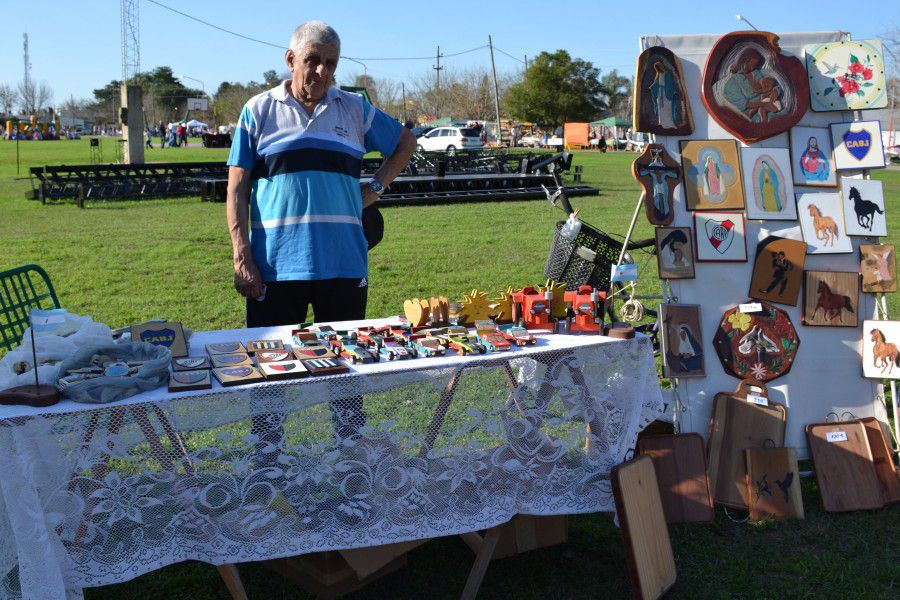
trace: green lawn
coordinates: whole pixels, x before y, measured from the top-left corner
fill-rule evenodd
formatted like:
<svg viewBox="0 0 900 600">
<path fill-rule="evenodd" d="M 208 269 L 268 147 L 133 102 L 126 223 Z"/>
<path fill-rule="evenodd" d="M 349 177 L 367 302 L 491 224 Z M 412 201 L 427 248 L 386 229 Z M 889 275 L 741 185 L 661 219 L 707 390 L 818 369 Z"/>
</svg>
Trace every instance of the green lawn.
<svg viewBox="0 0 900 600">
<path fill-rule="evenodd" d="M 24 198 L 29 182 L 15 179 L 15 144 L 0 141 L 0 269 L 35 261 L 48 269 L 65 307 L 115 326 L 161 317 L 180 321 L 195 329 L 241 327 L 244 304 L 232 288 L 231 253 L 222 204 L 202 203 L 196 198 L 88 204 L 82 211 L 69 202 L 44 206 Z M 808 519 L 800 522 L 735 525 L 720 514 L 714 524 L 672 527 L 671 532 L 680 576 L 671 597 L 895 597 L 900 575 L 896 562 L 900 547 L 900 505 L 869 513 L 834 515 L 822 513 L 814 481 L 806 479 L 803 488 Z M 386 238 L 370 257 L 369 316 L 400 314 L 404 298 L 445 293 L 455 299 L 474 287 L 494 293 L 503 287 L 539 283 L 555 222 L 562 215 L 542 201 L 385 208 Z M 620 537 L 606 514 L 573 517 L 569 544 L 499 561 L 490 568 L 482 588 L 482 597 L 567 598 L 623 597 L 630 592 Z M 410 567 L 372 586 L 355 597 L 384 598 L 457 597 L 473 557 L 458 539 L 444 539 L 426 545 L 410 554 Z M 625 233 L 638 190 L 630 175 L 631 154 L 580 154 L 575 163 L 585 165 L 585 181 L 602 189 L 600 198 L 574 199 L 585 220 L 610 232 Z M 226 592 L 213 568 L 186 562 L 123 584 L 86 592 L 87 598 L 225 598 Z M 85 141 L 21 142 L 22 174 L 28 165 L 88 163 L 89 151 Z M 282 578 L 253 564 L 240 567 L 251 598 L 306 598 Z M 147 160 L 224 160 L 226 150 L 187 149 L 152 150 Z M 888 218 L 900 225 L 900 171 L 878 171 L 875 176 L 884 181 Z M 640 253 L 641 291 L 658 293 L 655 258 Z M 636 238 L 651 237 L 652 229 L 641 216 Z M 896 294 L 889 296 L 893 315 L 899 310 Z M 897 226 L 886 241 L 897 244 Z M 111 152 L 112 142 L 104 139 L 104 152 Z"/>
</svg>

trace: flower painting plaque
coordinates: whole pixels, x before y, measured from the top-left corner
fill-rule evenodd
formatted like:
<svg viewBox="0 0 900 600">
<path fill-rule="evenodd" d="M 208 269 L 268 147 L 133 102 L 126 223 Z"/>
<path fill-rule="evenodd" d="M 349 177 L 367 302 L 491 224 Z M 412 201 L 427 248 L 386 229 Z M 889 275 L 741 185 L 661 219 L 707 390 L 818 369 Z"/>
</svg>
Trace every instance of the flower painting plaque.
<svg viewBox="0 0 900 600">
<path fill-rule="evenodd" d="M 794 360 L 800 344 L 799 337 L 787 313 L 765 301 L 760 301 L 762 310 L 755 312 L 741 312 L 741 306 L 733 307 L 724 313 L 713 340 L 713 345 L 724 369 L 727 373 L 739 379 L 753 378 L 761 382 L 765 382 L 778 378 L 789 371 Z"/>
<path fill-rule="evenodd" d="M 662 135 L 690 135 L 693 131 L 693 124 L 689 102 L 679 59 L 667 48 L 657 46 L 646 49 L 638 58 L 634 89 L 633 118 L 634 126 L 637 131 Z"/>
<path fill-rule="evenodd" d="M 782 54 L 778 42 L 778 36 L 769 32 L 741 31 L 724 35 L 714 44 L 705 66 L 702 81 L 702 98 L 710 114 L 723 128 L 748 144 L 782 133 L 797 124 L 809 106 L 809 87 L 805 68 L 798 58 Z"/>
<path fill-rule="evenodd" d="M 876 39 L 828 43 L 807 46 L 805 50 L 810 92 L 810 102 L 812 110 L 820 112 L 826 111 L 858 110 L 883 108 L 887 106 L 887 97 L 882 42 Z"/>
</svg>

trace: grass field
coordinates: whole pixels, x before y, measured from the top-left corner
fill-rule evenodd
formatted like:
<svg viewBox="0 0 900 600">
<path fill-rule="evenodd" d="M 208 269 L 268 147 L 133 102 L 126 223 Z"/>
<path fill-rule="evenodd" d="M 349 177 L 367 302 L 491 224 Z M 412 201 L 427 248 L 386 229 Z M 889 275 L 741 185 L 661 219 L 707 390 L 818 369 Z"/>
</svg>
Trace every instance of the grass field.
<svg viewBox="0 0 900 600">
<path fill-rule="evenodd" d="M 220 329 L 243 325 L 243 303 L 232 288 L 231 253 L 222 204 L 201 203 L 197 198 L 89 204 L 83 211 L 68 202 L 44 206 L 24 198 L 29 182 L 15 179 L 15 143 L 0 142 L 0 269 L 33 262 L 48 269 L 65 307 L 115 326 L 161 317 L 178 320 L 195 329 Z M 671 598 L 896 597 L 900 579 L 900 505 L 869 513 L 833 515 L 822 512 L 814 480 L 802 483 L 808 518 L 804 521 L 750 525 L 733 524 L 720 514 L 714 524 L 672 527 L 671 532 L 680 578 Z M 441 293 L 456 298 L 473 287 L 490 291 L 540 282 L 554 222 L 562 215 L 543 202 L 506 203 L 386 208 L 386 239 L 370 256 L 369 317 L 398 314 L 405 298 Z M 620 537 L 606 514 L 573 517 L 569 544 L 500 561 L 490 567 L 482 589 L 482 598 L 565 598 L 625 597 L 630 591 Z M 411 553 L 410 566 L 355 595 L 360 598 L 457 597 L 473 557 L 458 539 L 435 541 Z M 576 162 L 585 166 L 585 181 L 602 189 L 600 198 L 575 199 L 585 220 L 611 232 L 625 233 L 638 189 L 629 174 L 633 154 L 578 154 Z M 120 585 L 85 592 L 87 598 L 224 598 L 227 594 L 213 567 L 186 562 Z M 87 140 L 20 144 L 23 175 L 29 166 L 88 163 Z M 290 583 L 256 565 L 245 565 L 240 568 L 251 598 L 305 598 Z M 900 171 L 878 171 L 874 176 L 883 180 L 891 235 L 884 241 L 897 244 L 900 221 Z M 227 151 L 193 148 L 150 151 L 148 160 L 223 160 Z M 657 293 L 655 258 L 639 253 L 642 291 Z M 641 217 L 636 238 L 651 237 L 652 229 Z M 889 297 L 893 315 L 899 309 L 895 293 Z M 104 152 L 113 145 L 104 139 Z"/>
</svg>

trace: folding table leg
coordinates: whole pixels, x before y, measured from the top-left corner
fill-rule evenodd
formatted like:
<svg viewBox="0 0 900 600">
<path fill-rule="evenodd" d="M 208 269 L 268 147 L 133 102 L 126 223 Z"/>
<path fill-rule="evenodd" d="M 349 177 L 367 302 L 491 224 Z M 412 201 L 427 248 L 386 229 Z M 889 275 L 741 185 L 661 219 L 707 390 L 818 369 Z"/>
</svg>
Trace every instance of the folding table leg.
<svg viewBox="0 0 900 600">
<path fill-rule="evenodd" d="M 216 567 L 219 573 L 231 595 L 234 600 L 248 600 L 248 598 L 237 568 L 234 564 L 227 564 Z"/>
<path fill-rule="evenodd" d="M 477 555 L 475 562 L 471 570 L 461 597 L 462 600 L 474 600 L 477 595 L 484 577 L 489 566 L 498 542 L 502 533 L 505 523 L 488 529 L 482 541 L 480 550 Z"/>
</svg>

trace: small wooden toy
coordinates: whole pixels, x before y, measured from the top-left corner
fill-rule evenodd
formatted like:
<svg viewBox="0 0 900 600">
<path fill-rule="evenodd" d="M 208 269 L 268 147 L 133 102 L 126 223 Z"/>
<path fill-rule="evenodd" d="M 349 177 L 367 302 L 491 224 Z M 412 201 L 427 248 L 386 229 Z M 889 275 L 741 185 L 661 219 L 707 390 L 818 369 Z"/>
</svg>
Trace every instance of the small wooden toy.
<svg viewBox="0 0 900 600">
<path fill-rule="evenodd" d="M 293 355 L 296 360 L 305 360 L 319 358 L 336 358 L 336 355 L 329 346 L 319 345 L 321 346 L 306 346 L 293 348 Z"/>
<path fill-rule="evenodd" d="M 447 324 L 449 323 L 449 302 L 447 297 L 441 296 L 439 297 L 431 297 L 429 303 L 430 304 L 431 316 L 430 320 L 432 325 L 437 326 Z"/>
<path fill-rule="evenodd" d="M 260 382 L 265 379 L 258 369 L 252 366 L 238 366 L 236 367 L 226 367 L 213 369 L 213 374 L 223 387 L 227 387 Z"/>
<path fill-rule="evenodd" d="M 302 361 L 309 372 L 312 376 L 325 375 L 340 374 L 349 372 L 349 368 L 334 358 L 320 358 L 316 359 L 311 359 Z"/>
<path fill-rule="evenodd" d="M 296 330 L 292 330 L 292 339 L 294 344 L 298 346 L 303 346 L 320 345 L 321 343 L 315 332 L 310 331 L 306 329 L 298 329 Z"/>
<path fill-rule="evenodd" d="M 469 324 L 474 323 L 479 320 L 486 320 L 490 319 L 491 311 L 486 293 L 474 289 L 469 293 L 464 294 L 464 300 L 460 302 L 459 319 L 459 324 Z"/>
<path fill-rule="evenodd" d="M 252 355 L 259 351 L 270 350 L 282 350 L 285 348 L 281 340 L 254 340 L 247 343 L 247 353 Z"/>
<path fill-rule="evenodd" d="M 369 349 L 359 345 L 349 344 L 344 344 L 341 349 L 340 356 L 351 361 L 352 364 L 377 362 L 379 359 L 378 354 L 371 351 Z"/>
<path fill-rule="evenodd" d="M 575 291 L 567 291 L 564 295 L 565 301 L 570 304 L 574 317 L 569 326 L 569 333 L 600 333 L 601 325 L 598 321 L 598 316 L 602 308 L 602 303 L 605 298 L 605 293 L 586 285 L 580 287 Z"/>
<path fill-rule="evenodd" d="M 409 322 L 413 326 L 423 326 L 431 319 L 431 307 L 428 301 L 417 298 L 409 299 L 404 302 L 404 314 Z"/>
<path fill-rule="evenodd" d="M 511 343 L 519 346 L 532 345 L 536 344 L 536 338 L 528 332 L 525 328 L 517 326 L 504 326 L 497 329 L 503 335 L 505 339 Z"/>
<path fill-rule="evenodd" d="M 294 354 L 291 350 L 284 348 L 286 349 L 276 350 L 258 351 L 256 354 L 256 360 L 258 364 L 274 362 L 280 362 L 292 360 L 294 359 Z"/>
<path fill-rule="evenodd" d="M 419 355 L 423 357 L 442 356 L 446 354 L 446 349 L 437 338 L 431 337 L 420 337 L 413 342 L 413 344 L 417 350 Z"/>
<path fill-rule="evenodd" d="M 213 367 L 218 368 L 225 367 L 248 366 L 253 366 L 253 363 L 249 355 L 242 353 L 236 353 L 234 354 L 218 354 L 211 357 Z"/>
<path fill-rule="evenodd" d="M 131 326 L 131 342 L 143 342 L 168 348 L 171 352 L 173 357 L 183 357 L 188 355 L 187 346 L 182 325 L 178 322 L 152 322 Z"/>
<path fill-rule="evenodd" d="M 509 351 L 511 347 L 510 344 L 503 335 L 494 330 L 486 333 L 479 333 L 477 337 L 480 342 L 491 352 Z"/>
<path fill-rule="evenodd" d="M 319 339 L 324 341 L 328 341 L 337 337 L 337 333 L 334 328 L 328 325 L 315 325 L 309 328 Z"/>
<path fill-rule="evenodd" d="M 395 342 L 387 341 L 378 349 L 378 355 L 389 360 L 414 358 L 418 358 L 418 354 L 416 350 L 412 348 L 408 349 L 404 346 Z"/>
<path fill-rule="evenodd" d="M 209 358 L 205 357 L 195 357 L 173 358 L 171 365 L 173 371 L 177 372 L 197 370 L 211 369 L 212 365 Z"/>
<path fill-rule="evenodd" d="M 378 350 L 384 345 L 385 341 L 384 332 L 379 328 L 364 327 L 357 330 L 358 344 L 361 345 Z"/>
<path fill-rule="evenodd" d="M 211 356 L 218 354 L 246 353 L 246 349 L 242 343 L 238 342 L 225 342 L 223 343 L 219 343 L 207 344 L 206 347 L 207 353 Z"/>
<path fill-rule="evenodd" d="M 527 286 L 519 292 L 514 293 L 513 297 L 515 302 L 521 306 L 521 315 L 526 329 L 553 329 L 552 318 L 552 292 L 548 291 L 544 292 L 539 291 L 533 287 Z"/>
<path fill-rule="evenodd" d="M 487 319 L 489 320 L 479 320 L 474 323 L 474 327 L 478 335 L 479 335 L 496 331 L 496 325 L 493 320 Z"/>
<path fill-rule="evenodd" d="M 185 371 L 177 371 L 170 373 L 168 388 L 169 393 L 183 391 L 211 389 L 212 385 L 210 370 L 189 370 Z"/>
<path fill-rule="evenodd" d="M 506 291 L 499 292 L 498 297 L 493 299 L 490 305 L 493 320 L 497 323 L 509 323 L 513 321 L 513 289 L 510 285 Z"/>
<path fill-rule="evenodd" d="M 301 360 L 288 360 L 279 362 L 264 362 L 259 365 L 260 370 L 267 380 L 275 380 L 292 379 L 305 377 L 310 374 Z"/>
<path fill-rule="evenodd" d="M 469 335 L 464 336 L 458 335 L 448 335 L 448 343 L 450 347 L 455 350 L 461 355 L 474 354 L 478 353 L 483 354 L 487 352 L 487 348 L 482 343 L 478 341 L 477 337 Z"/>
</svg>

